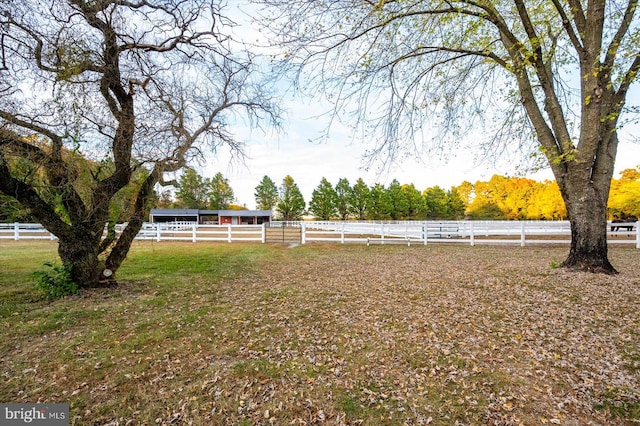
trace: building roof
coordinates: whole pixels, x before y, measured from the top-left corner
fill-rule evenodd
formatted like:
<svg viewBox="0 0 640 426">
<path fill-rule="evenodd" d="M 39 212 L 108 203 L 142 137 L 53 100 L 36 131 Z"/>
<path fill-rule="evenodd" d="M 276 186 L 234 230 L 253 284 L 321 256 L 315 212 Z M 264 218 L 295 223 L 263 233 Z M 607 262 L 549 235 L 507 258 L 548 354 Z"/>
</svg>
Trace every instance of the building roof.
<svg viewBox="0 0 640 426">
<path fill-rule="evenodd" d="M 151 209 L 150 214 L 154 216 L 198 216 L 200 210 L 194 209 Z"/>
<path fill-rule="evenodd" d="M 211 215 L 245 217 L 264 216 L 272 216 L 271 210 L 209 210 L 187 209 L 151 209 L 150 215 L 155 216 L 188 216 Z"/>
<path fill-rule="evenodd" d="M 243 217 L 264 216 L 272 216 L 271 210 L 219 210 L 218 213 L 219 216 L 234 216 Z"/>
</svg>

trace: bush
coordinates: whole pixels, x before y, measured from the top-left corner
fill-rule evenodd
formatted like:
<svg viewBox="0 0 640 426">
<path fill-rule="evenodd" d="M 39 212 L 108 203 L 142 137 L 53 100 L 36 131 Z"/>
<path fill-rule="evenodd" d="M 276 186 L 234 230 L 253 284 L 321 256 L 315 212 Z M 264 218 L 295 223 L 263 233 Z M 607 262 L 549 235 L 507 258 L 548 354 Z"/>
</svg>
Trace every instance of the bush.
<svg viewBox="0 0 640 426">
<path fill-rule="evenodd" d="M 35 287 L 49 299 L 55 299 L 77 293 L 78 289 L 78 285 L 72 280 L 71 276 L 72 264 L 55 265 L 49 262 L 48 262 L 43 265 L 49 268 L 49 269 L 41 271 L 36 271 L 33 275 L 35 282 Z"/>
</svg>

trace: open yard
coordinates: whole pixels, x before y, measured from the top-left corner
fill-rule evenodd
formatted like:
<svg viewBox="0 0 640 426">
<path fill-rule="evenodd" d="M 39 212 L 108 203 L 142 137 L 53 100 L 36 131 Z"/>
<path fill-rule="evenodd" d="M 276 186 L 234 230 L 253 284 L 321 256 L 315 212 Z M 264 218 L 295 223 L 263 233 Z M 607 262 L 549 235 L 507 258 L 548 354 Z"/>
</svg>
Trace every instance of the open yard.
<svg viewBox="0 0 640 426">
<path fill-rule="evenodd" d="M 41 300 L 31 284 L 31 273 L 55 258 L 55 242 L 0 242 L 0 402 L 69 402 L 73 425 L 138 425 L 173 424 L 218 425 L 360 424 L 371 425 L 509 425 L 513 424 L 622 425 L 640 422 L 640 250 L 612 247 L 611 258 L 621 274 L 615 277 L 567 272 L 553 267 L 565 257 L 568 247 L 370 246 L 311 245 L 295 247 L 248 244 L 137 243 L 119 273 L 119 288 L 94 290 L 53 302 Z"/>
</svg>

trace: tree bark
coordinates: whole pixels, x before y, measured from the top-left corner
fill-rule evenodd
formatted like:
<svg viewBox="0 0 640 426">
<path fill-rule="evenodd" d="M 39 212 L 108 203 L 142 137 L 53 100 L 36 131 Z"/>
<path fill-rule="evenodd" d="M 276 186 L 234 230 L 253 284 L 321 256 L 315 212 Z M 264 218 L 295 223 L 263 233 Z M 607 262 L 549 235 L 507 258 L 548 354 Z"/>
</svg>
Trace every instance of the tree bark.
<svg viewBox="0 0 640 426">
<path fill-rule="evenodd" d="M 592 159 L 572 160 L 566 165 L 568 173 L 555 175 L 564 200 L 571 227 L 572 238 L 569 255 L 562 265 L 568 269 L 610 274 L 617 274 L 616 270 L 609 261 L 607 241 L 607 206 L 618 143 L 617 134 L 614 130 L 607 126 L 600 126 L 590 131 L 600 135 L 596 154 Z M 586 122 L 583 127 L 587 126 Z"/>
<path fill-rule="evenodd" d="M 153 191 L 154 186 L 158 181 L 161 173 L 157 166 L 147 177 L 143 183 L 138 193 L 134 202 L 134 211 L 121 235 L 119 236 L 115 245 L 106 259 L 105 266 L 114 276 L 117 271 L 126 257 L 135 238 L 139 232 L 144 222 L 148 216 L 148 206 L 154 194 Z"/>
<path fill-rule="evenodd" d="M 92 239 L 79 233 L 74 233 L 74 236 L 65 236 L 59 240 L 58 253 L 63 263 L 72 265 L 71 276 L 73 281 L 82 287 L 98 287 L 104 280 L 100 279 L 104 268 L 99 260 L 98 245 L 94 243 Z"/>
<path fill-rule="evenodd" d="M 616 270 L 609 261 L 608 257 L 607 234 L 606 203 L 602 202 L 598 191 L 592 183 L 584 192 L 584 196 L 580 198 L 571 195 L 565 199 L 567 211 L 571 226 L 571 245 L 569 255 L 562 265 L 568 269 L 592 272 L 596 273 L 617 274 Z"/>
</svg>

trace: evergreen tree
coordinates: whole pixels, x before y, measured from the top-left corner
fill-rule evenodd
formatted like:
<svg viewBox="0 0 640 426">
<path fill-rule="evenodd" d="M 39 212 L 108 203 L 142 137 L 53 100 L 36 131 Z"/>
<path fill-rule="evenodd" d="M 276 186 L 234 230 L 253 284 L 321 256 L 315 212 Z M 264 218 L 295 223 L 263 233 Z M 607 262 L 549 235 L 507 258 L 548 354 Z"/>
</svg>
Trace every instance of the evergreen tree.
<svg viewBox="0 0 640 426">
<path fill-rule="evenodd" d="M 314 190 L 312 194 L 312 198 L 309 204 L 309 210 L 317 219 L 324 220 L 329 220 L 336 216 L 337 212 L 336 206 L 337 194 L 330 182 L 323 177 L 319 185 Z"/>
<path fill-rule="evenodd" d="M 382 184 L 376 183 L 370 190 L 370 195 L 369 218 L 376 220 L 390 220 L 393 207 L 392 201 L 388 191 Z"/>
<path fill-rule="evenodd" d="M 409 203 L 404 192 L 400 183 L 395 178 L 389 186 L 387 190 L 391 204 L 391 218 L 394 220 L 403 220 L 408 218 L 409 208 Z"/>
<path fill-rule="evenodd" d="M 336 185 L 335 189 L 336 197 L 336 208 L 339 216 L 341 220 L 346 220 L 348 217 L 351 209 L 350 202 L 352 190 L 348 180 L 345 178 L 341 178 Z"/>
<path fill-rule="evenodd" d="M 362 178 L 359 178 L 351 190 L 349 197 L 349 213 L 359 220 L 365 220 L 369 218 L 371 199 L 370 189 L 363 180 Z"/>
<path fill-rule="evenodd" d="M 181 208 L 196 209 L 204 209 L 207 205 L 207 191 L 205 179 L 194 170 L 190 168 L 187 168 L 179 179 L 176 194 L 177 201 L 176 206 Z"/>
<path fill-rule="evenodd" d="M 427 209 L 427 219 L 449 219 L 451 215 L 449 208 L 449 202 L 450 200 L 446 192 L 440 186 L 436 186 L 425 189 L 424 196 Z"/>
<path fill-rule="evenodd" d="M 295 221 L 300 219 L 305 212 L 306 203 L 305 202 L 303 196 L 294 180 L 291 176 L 287 175 L 284 179 L 279 191 L 279 200 L 277 204 L 277 209 L 283 221 Z"/>
<path fill-rule="evenodd" d="M 450 216 L 450 219 L 459 220 L 464 218 L 466 207 L 465 203 L 456 187 L 452 187 L 450 191 L 447 192 L 448 200 L 448 208 Z"/>
<path fill-rule="evenodd" d="M 417 190 L 413 184 L 406 184 L 402 186 L 402 190 L 405 195 L 408 204 L 408 208 L 407 212 L 406 219 L 413 220 L 421 220 L 425 218 L 426 214 L 426 205 L 425 200 L 419 190 Z"/>
<path fill-rule="evenodd" d="M 256 208 L 260 210 L 271 210 L 275 207 L 278 202 L 278 189 L 276 185 L 270 177 L 265 175 L 259 185 L 255 189 L 255 193 L 254 193 L 256 204 Z"/>
</svg>

